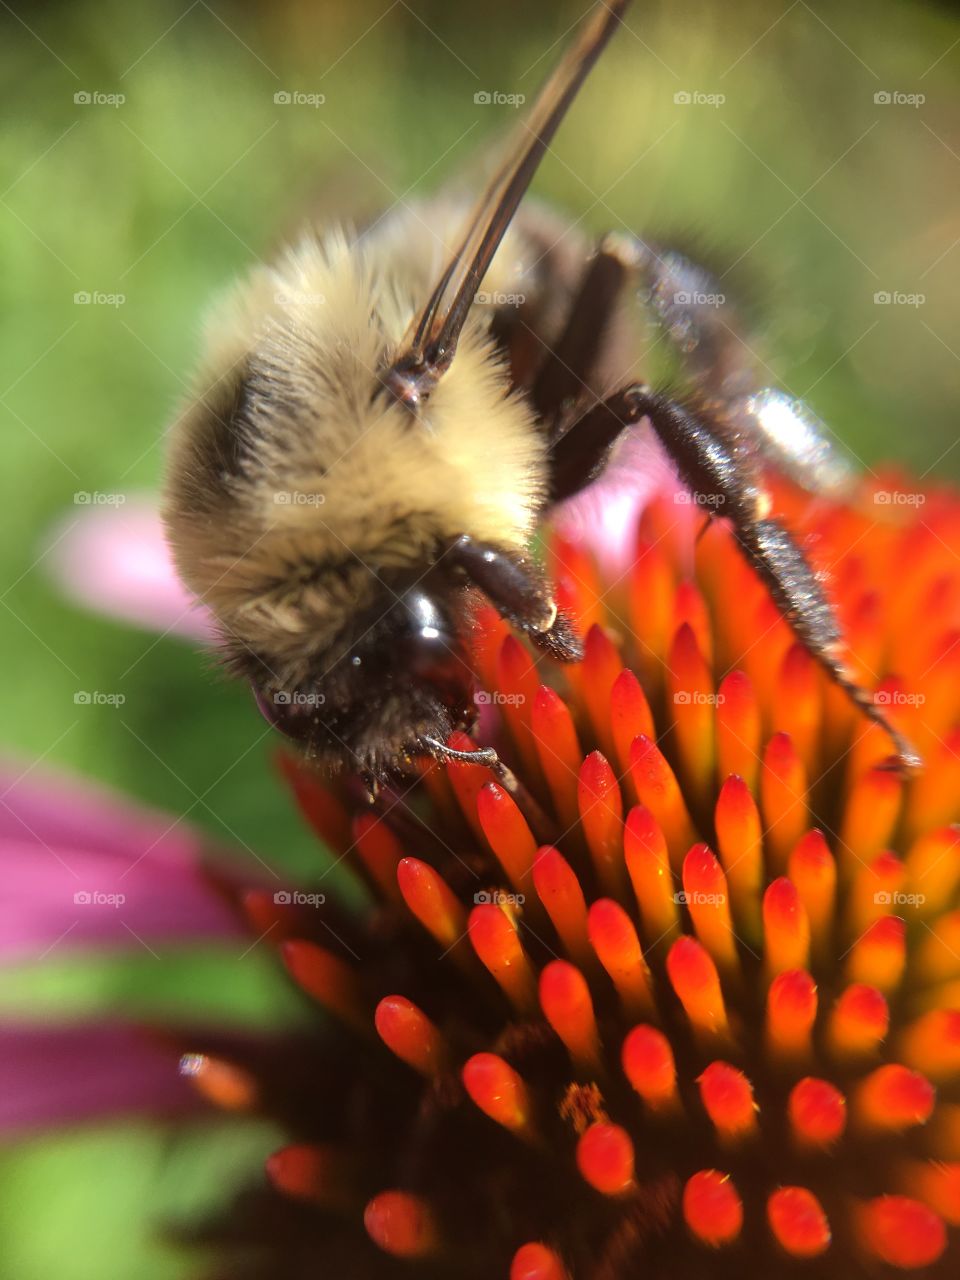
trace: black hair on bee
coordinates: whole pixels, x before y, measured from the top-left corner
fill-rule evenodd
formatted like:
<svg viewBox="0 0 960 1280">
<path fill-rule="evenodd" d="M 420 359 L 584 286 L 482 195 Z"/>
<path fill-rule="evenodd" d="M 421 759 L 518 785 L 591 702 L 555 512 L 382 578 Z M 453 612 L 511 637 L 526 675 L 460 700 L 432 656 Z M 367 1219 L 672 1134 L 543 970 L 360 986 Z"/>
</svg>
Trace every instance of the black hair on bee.
<svg viewBox="0 0 960 1280">
<path fill-rule="evenodd" d="M 578 659 L 581 647 L 529 545 L 550 505 L 573 495 L 602 474 L 618 437 L 646 417 L 689 486 L 723 500 L 741 545 L 804 643 L 867 714 L 888 728 L 900 764 L 916 761 L 911 750 L 840 664 L 838 627 L 823 592 L 790 534 L 771 517 L 762 467 L 775 466 L 815 492 L 848 488 L 852 473 L 805 409 L 780 393 L 756 389 L 729 312 L 698 305 L 697 298 L 719 292 L 696 264 L 632 236 L 608 235 L 596 246 L 545 211 L 520 206 L 537 166 L 592 65 L 621 22 L 628 0 L 599 3 L 518 128 L 505 162 L 473 210 L 443 196 L 395 211 L 365 231 L 311 232 L 272 265 L 259 267 L 214 310 L 198 390 L 175 427 L 164 506 L 169 538 L 184 583 L 214 612 L 226 666 L 253 685 L 264 713 L 322 766 L 384 778 L 420 755 L 445 755 L 449 733 L 473 720 L 472 675 L 464 649 L 473 601 L 483 596 L 535 644 L 563 662 Z M 624 295 L 645 289 L 659 320 L 684 357 L 690 392 L 680 402 L 626 377 L 634 361 Z"/>
</svg>

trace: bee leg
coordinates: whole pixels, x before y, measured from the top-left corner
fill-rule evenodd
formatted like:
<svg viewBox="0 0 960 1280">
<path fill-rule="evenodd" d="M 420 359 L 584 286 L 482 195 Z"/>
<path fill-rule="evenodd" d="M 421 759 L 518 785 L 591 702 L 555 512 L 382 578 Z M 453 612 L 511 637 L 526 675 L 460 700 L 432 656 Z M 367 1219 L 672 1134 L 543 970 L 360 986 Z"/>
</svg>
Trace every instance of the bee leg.
<svg viewBox="0 0 960 1280">
<path fill-rule="evenodd" d="M 590 443 L 582 438 L 595 424 L 607 452 L 615 437 L 611 423 L 618 419 L 623 428 L 647 418 L 677 469 L 681 482 L 711 511 L 730 520 L 740 547 L 802 643 L 858 708 L 887 732 L 896 750 L 896 766 L 905 769 L 919 766 L 920 760 L 909 742 L 896 730 L 868 690 L 859 685 L 842 658 L 842 631 L 819 580 L 790 531 L 769 516 L 770 502 L 752 458 L 738 446 L 726 423 L 715 410 L 700 402 L 682 403 L 639 383 L 617 393 L 585 415 L 560 441 L 557 448 L 560 481 L 571 475 L 575 457 L 579 455 L 581 467 Z"/>
<path fill-rule="evenodd" d="M 587 267 L 570 307 L 565 327 L 554 345 L 545 355 L 529 395 L 548 432 L 553 431 L 569 406 L 596 397 L 589 383 L 602 352 L 607 328 L 628 276 L 628 268 L 619 252 L 609 251 L 601 245 Z"/>
<path fill-rule="evenodd" d="M 450 547 L 447 554 L 473 584 L 483 592 L 507 621 L 530 636 L 533 642 L 561 661 L 575 661 L 582 657 L 582 647 L 568 619 L 558 612 L 550 587 L 540 568 L 532 558 L 462 535 Z"/>
<path fill-rule="evenodd" d="M 642 283 L 662 328 L 680 356 L 685 384 L 701 399 L 721 402 L 726 416 L 752 438 L 764 459 L 811 493 L 847 498 L 855 488 L 856 472 L 845 453 L 835 444 L 828 429 L 802 402 L 777 389 L 764 386 L 760 360 L 747 342 L 738 312 L 723 291 L 724 285 L 706 269 L 672 248 L 657 246 L 628 235 L 612 232 L 603 242 L 607 252 L 620 254 L 621 260 Z"/>
</svg>

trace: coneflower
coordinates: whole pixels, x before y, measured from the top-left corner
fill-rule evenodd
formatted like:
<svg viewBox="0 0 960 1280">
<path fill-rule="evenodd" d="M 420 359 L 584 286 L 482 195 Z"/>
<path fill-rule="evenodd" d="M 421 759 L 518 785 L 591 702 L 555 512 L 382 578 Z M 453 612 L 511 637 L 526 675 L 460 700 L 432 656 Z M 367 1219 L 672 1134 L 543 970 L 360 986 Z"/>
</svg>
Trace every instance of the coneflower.
<svg viewBox="0 0 960 1280">
<path fill-rule="evenodd" d="M 426 764 L 416 785 L 382 793 L 373 809 L 348 785 L 332 788 L 289 759 L 284 766 L 302 810 L 324 842 L 364 880 L 374 904 L 361 920 L 327 898 L 319 908 L 254 891 L 245 904 L 255 934 L 275 943 L 292 978 L 328 1015 L 312 1039 L 270 1063 L 200 1045 L 184 1068 L 212 1101 L 278 1114 L 291 1138 L 267 1163 L 274 1201 L 254 1198 L 248 1208 L 245 1257 L 271 1276 L 422 1276 L 525 1280 L 806 1276 L 957 1275 L 960 1260 L 960 832 L 950 825 L 960 812 L 960 503 L 949 493 L 892 501 L 896 489 L 864 493 L 857 508 L 779 497 L 829 586 L 849 637 L 851 665 L 924 757 L 924 771 L 907 779 L 891 770 L 884 731 L 860 717 L 796 641 L 718 520 L 700 530 L 689 506 L 658 500 L 645 509 L 628 572 L 611 582 L 582 547 L 555 538 L 549 551 L 560 600 L 586 636 L 584 662 L 564 669 L 533 655 L 490 610 L 478 615 L 475 654 L 482 731 L 509 768 Z M 461 734 L 450 744 L 468 752 L 478 743 Z"/>
</svg>

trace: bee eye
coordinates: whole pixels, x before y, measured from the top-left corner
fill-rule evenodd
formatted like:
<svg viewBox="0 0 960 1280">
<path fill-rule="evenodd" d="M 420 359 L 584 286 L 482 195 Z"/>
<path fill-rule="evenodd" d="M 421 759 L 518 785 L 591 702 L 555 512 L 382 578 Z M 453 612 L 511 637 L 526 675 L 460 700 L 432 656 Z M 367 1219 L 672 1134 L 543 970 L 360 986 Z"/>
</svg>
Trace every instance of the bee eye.
<svg viewBox="0 0 960 1280">
<path fill-rule="evenodd" d="M 454 627 L 434 598 L 421 591 L 410 591 L 405 594 L 402 601 L 405 613 L 405 627 L 400 641 L 406 661 L 416 678 L 439 687 L 461 688 L 469 682 L 469 673 L 461 653 L 461 647 Z"/>
<path fill-rule="evenodd" d="M 254 699 L 261 714 L 268 724 L 294 741 L 303 742 L 309 738 L 316 723 L 318 711 L 318 697 L 285 691 L 266 692 L 253 686 Z"/>
</svg>

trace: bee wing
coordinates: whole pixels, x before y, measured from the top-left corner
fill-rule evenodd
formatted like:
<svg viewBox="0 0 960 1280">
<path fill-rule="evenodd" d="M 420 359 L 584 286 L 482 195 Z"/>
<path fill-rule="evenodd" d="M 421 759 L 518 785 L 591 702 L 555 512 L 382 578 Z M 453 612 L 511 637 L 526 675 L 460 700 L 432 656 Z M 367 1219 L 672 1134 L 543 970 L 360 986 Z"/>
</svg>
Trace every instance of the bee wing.
<svg viewBox="0 0 960 1280">
<path fill-rule="evenodd" d="M 473 211 L 458 250 L 442 274 L 426 306 L 412 324 L 394 366 L 424 363 L 440 373 L 449 365 L 473 298 L 554 134 L 601 51 L 620 22 L 629 0 L 600 1 L 577 39 L 547 81 L 529 111 L 519 123 L 506 158 Z"/>
<path fill-rule="evenodd" d="M 749 438 L 766 461 L 789 477 L 792 481 L 811 493 L 832 496 L 847 496 L 856 485 L 857 472 L 849 458 L 831 440 L 826 427 L 803 403 L 777 390 L 766 389 L 750 396 L 740 403 L 735 416 L 738 429 Z"/>
</svg>

